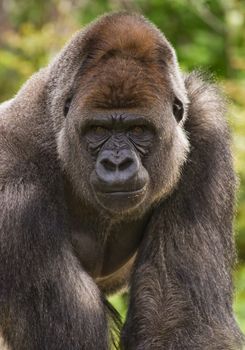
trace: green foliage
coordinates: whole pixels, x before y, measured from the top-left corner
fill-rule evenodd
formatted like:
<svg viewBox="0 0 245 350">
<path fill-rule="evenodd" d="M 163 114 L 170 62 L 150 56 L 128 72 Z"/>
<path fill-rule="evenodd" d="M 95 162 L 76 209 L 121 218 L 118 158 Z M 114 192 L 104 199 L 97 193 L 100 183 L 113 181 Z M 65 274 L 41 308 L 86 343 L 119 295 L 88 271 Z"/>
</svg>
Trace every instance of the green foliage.
<svg viewBox="0 0 245 350">
<path fill-rule="evenodd" d="M 22 24 L 18 29 L 18 32 L 12 31 L 6 32 L 4 43 L 0 49 L 0 78 L 1 82 L 0 89 L 0 95 L 3 100 L 11 96 L 14 92 L 18 90 L 20 86 L 26 79 L 30 75 L 46 64 L 54 46 L 58 49 L 57 42 L 57 38 L 54 37 L 54 31 L 51 25 L 46 25 L 40 30 L 36 29 L 32 24 L 27 22 Z"/>
<path fill-rule="evenodd" d="M 139 11 L 143 13 L 161 29 L 176 48 L 181 65 L 184 70 L 199 68 L 215 73 L 221 81 L 227 94 L 231 99 L 229 118 L 234 137 L 234 143 L 235 165 L 239 176 L 240 186 L 235 226 L 238 246 L 239 264 L 235 275 L 236 291 L 235 311 L 242 328 L 245 332 L 245 165 L 245 99 L 245 2 L 234 0 L 134 0 L 72 0 L 0 0 L 0 28 L 1 32 L 0 43 L 0 101 L 7 99 L 17 92 L 22 83 L 35 71 L 46 64 L 49 60 L 62 46 L 66 40 L 75 31 L 106 11 L 126 9 L 132 11 Z M 115 296 L 111 300 L 125 318 L 126 311 L 126 297 Z"/>
<path fill-rule="evenodd" d="M 245 329 L 245 266 L 241 265 L 239 269 L 237 271 L 235 275 L 235 281 L 236 287 L 238 291 L 236 294 L 234 307 L 237 318 L 237 319 L 244 333 Z"/>
</svg>

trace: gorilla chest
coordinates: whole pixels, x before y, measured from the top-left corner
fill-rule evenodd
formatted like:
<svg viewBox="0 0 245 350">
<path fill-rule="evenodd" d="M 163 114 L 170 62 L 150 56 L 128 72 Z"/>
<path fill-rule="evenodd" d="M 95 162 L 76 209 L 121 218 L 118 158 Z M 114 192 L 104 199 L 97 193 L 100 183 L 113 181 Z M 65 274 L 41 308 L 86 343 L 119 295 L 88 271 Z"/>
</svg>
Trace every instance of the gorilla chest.
<svg viewBox="0 0 245 350">
<path fill-rule="evenodd" d="M 94 278 L 107 276 L 117 272 L 121 267 L 125 265 L 136 252 L 141 240 L 144 230 L 145 223 L 143 219 L 139 222 L 127 223 L 122 223 L 117 225 L 113 225 L 105 232 L 100 232 L 99 226 L 96 231 L 93 225 L 75 224 L 71 234 L 71 241 L 74 252 L 80 262 L 82 267 Z"/>
</svg>

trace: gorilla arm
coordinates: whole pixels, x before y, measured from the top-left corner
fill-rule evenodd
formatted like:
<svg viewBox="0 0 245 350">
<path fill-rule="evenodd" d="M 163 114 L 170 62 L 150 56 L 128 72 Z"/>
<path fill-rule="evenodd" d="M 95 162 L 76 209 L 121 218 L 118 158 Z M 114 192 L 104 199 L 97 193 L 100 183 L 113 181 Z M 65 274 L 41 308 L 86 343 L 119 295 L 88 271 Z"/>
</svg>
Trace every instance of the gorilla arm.
<svg viewBox="0 0 245 350">
<path fill-rule="evenodd" d="M 153 215 L 152 219 L 139 251 L 131 284 L 131 292 L 129 310 L 123 333 L 122 340 L 125 349 L 141 349 L 208 350 L 228 350 L 241 349 L 241 336 L 232 315 L 232 289 L 231 272 L 234 254 L 233 248 L 232 223 L 235 181 L 229 147 L 229 134 L 222 118 L 222 104 L 214 88 L 202 82 L 196 76 L 190 76 L 186 82 L 191 103 L 188 119 L 185 126 L 191 145 L 191 153 L 183 171 L 179 185 L 169 198 L 162 203 Z"/>
<path fill-rule="evenodd" d="M 65 219 L 65 214 L 63 206 L 59 204 L 57 193 L 59 187 L 57 178 L 50 178 L 50 186 L 37 178 L 33 178 L 33 168 L 30 178 L 6 181 L 6 164 L 14 165 L 15 156 L 13 152 L 7 164 L 7 156 L 2 147 L 0 161 L 5 161 L 5 167 L 1 164 L 0 181 L 0 279 L 1 283 L 0 294 L 0 327 L 4 340 L 10 349 L 27 350 L 59 350 L 98 349 L 98 340 L 102 349 L 108 348 L 106 317 L 100 292 L 89 276 L 84 272 L 71 253 L 70 248 L 66 243 L 66 232 L 68 228 Z M 11 173 L 15 173 L 13 167 Z"/>
</svg>

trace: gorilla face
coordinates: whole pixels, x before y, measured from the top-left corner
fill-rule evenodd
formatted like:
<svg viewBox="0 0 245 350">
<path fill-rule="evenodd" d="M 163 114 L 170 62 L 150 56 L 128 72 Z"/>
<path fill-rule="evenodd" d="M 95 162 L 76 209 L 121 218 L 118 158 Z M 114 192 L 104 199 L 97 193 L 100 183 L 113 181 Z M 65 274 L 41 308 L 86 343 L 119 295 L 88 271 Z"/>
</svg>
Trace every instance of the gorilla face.
<svg viewBox="0 0 245 350">
<path fill-rule="evenodd" d="M 58 150 L 65 170 L 71 180 L 75 190 L 83 201 L 87 201 L 100 211 L 105 211 L 111 215 L 116 214 L 124 215 L 130 212 L 143 212 L 155 202 L 167 196 L 177 183 L 181 167 L 185 160 L 188 149 L 188 142 L 182 124 L 182 119 L 184 115 L 184 103 L 176 96 L 174 89 L 168 76 L 162 72 L 153 71 L 146 66 L 143 72 L 139 63 L 132 60 L 119 57 L 112 57 L 85 72 L 77 81 L 73 98 L 67 100 L 64 107 L 65 121 L 58 139 Z M 160 81 L 160 72 L 162 76 Z"/>
<path fill-rule="evenodd" d="M 90 177 L 90 181 L 97 201 L 104 207 L 113 211 L 120 210 L 120 211 L 138 206 L 144 200 L 149 182 L 149 174 L 143 164 L 143 160 L 150 151 L 153 142 L 154 134 L 154 128 L 142 117 L 135 115 L 123 114 L 115 112 L 114 113 L 97 119 L 92 119 L 87 127 L 85 127 L 84 134 L 86 139 L 88 152 L 95 161 L 95 165 Z"/>
<path fill-rule="evenodd" d="M 179 177 L 180 169 L 185 159 L 188 148 L 188 142 L 182 128 L 177 122 L 173 113 L 175 110 L 176 118 L 180 118 L 180 107 L 173 105 L 167 124 L 162 112 L 156 111 L 154 119 L 144 113 L 115 111 L 102 111 L 98 114 L 93 112 L 86 117 L 82 118 L 83 122 L 74 122 L 73 118 L 81 113 L 77 113 L 77 108 L 74 108 L 74 115 L 68 116 L 67 123 L 60 136 L 60 153 L 64 163 L 64 168 L 72 180 L 75 190 L 83 200 L 88 201 L 101 210 L 109 211 L 110 215 L 115 214 L 123 214 L 137 210 L 144 211 L 154 203 L 168 194 L 176 184 Z M 161 118 L 162 122 L 159 126 L 156 121 Z"/>
</svg>

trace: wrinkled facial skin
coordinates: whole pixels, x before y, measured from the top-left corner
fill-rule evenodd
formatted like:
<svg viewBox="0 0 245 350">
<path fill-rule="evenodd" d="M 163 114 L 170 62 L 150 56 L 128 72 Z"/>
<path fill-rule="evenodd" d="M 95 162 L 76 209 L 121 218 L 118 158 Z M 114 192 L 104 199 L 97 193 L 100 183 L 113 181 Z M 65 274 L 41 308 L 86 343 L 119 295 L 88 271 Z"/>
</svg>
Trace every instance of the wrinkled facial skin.
<svg viewBox="0 0 245 350">
<path fill-rule="evenodd" d="M 93 124 L 85 131 L 88 152 L 95 161 L 95 165 L 90 177 L 90 181 L 97 201 L 105 208 L 111 210 L 119 209 L 122 210 L 137 206 L 144 200 L 149 182 L 149 174 L 142 162 L 144 158 L 149 152 L 153 142 L 154 132 L 141 117 L 132 115 L 113 113 L 113 115 L 93 120 Z"/>
</svg>

